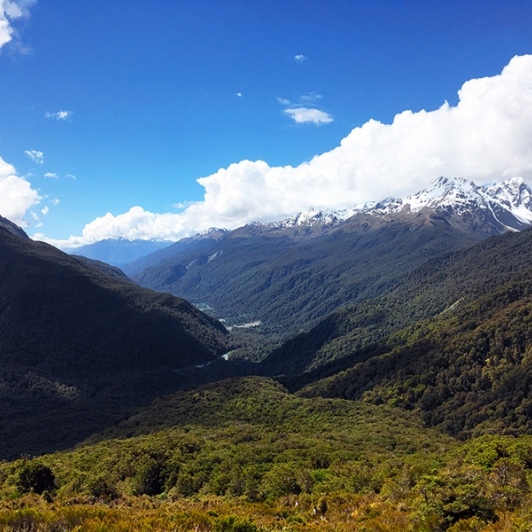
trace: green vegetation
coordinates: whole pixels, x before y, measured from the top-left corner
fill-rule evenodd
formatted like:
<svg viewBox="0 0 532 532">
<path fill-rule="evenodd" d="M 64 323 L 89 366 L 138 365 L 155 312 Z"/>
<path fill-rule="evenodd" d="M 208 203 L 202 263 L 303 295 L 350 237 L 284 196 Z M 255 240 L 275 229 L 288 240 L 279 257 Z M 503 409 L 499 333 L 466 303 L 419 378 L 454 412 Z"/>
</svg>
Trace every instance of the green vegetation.
<svg viewBox="0 0 532 532">
<path fill-rule="evenodd" d="M 437 426 L 449 433 L 463 438 L 488 432 L 519 434 L 532 432 L 531 413 L 532 397 L 530 384 L 532 353 L 532 281 L 527 279 L 510 283 L 467 305 L 459 306 L 451 312 L 446 312 L 431 320 L 420 322 L 389 336 L 387 340 L 379 345 L 380 354 L 333 376 L 309 385 L 301 390 L 302 395 L 360 399 L 377 404 L 384 403 L 419 412 L 428 425 Z"/>
<path fill-rule="evenodd" d="M 532 515 L 530 484 L 532 477 L 532 437 L 484 436 L 462 443 L 424 426 L 416 415 L 384 405 L 378 406 L 345 400 L 295 397 L 269 379 L 247 377 L 213 384 L 156 400 L 151 406 L 75 450 L 0 464 L 0 527 L 5 530 L 201 530 L 208 531 L 403 530 L 524 530 Z"/>
<path fill-rule="evenodd" d="M 177 389 L 183 381 L 173 370 L 214 360 L 228 349 L 228 333 L 220 323 L 202 313 L 189 303 L 169 295 L 156 293 L 142 288 L 89 262 L 71 257 L 48 245 L 22 238 L 0 227 L 0 428 L 0 458 L 14 457 L 27 453 L 34 454 L 71 447 L 93 433 L 119 420 L 128 412 L 150 402 L 157 395 Z"/>
<path fill-rule="evenodd" d="M 216 317 L 227 319 L 229 325 L 260 320 L 264 325 L 257 330 L 262 342 L 294 335 L 309 328 L 343 305 L 376 297 L 393 288 L 415 269 L 428 259 L 446 251 L 464 248 L 482 240 L 486 235 L 466 227 L 452 227 L 447 221 L 428 215 L 405 216 L 398 214 L 384 217 L 359 215 L 339 228 L 326 226 L 285 228 L 275 231 L 262 232 L 260 226 L 250 225 L 233 231 L 218 239 L 193 240 L 180 242 L 155 254 L 152 263 L 141 262 L 145 269 L 130 271 L 134 280 L 143 286 L 172 293 L 195 303 L 207 303 Z"/>
<path fill-rule="evenodd" d="M 530 254 L 532 247 L 532 229 L 518 233 L 510 233 L 489 239 L 468 249 L 440 255 L 428 260 L 408 276 L 397 286 L 378 298 L 347 306 L 330 315 L 312 329 L 288 341 L 271 353 L 262 363 L 263 371 L 269 375 L 286 375 L 285 383 L 291 389 L 296 389 L 327 376 L 333 375 L 362 361 L 387 352 L 390 348 L 389 339 L 390 335 L 421 321 L 435 317 L 442 313 L 454 311 L 513 281 L 525 281 L 531 277 Z"/>
<path fill-rule="evenodd" d="M 315 531 L 529 531 L 532 518 L 532 302 L 531 231 L 494 238 L 467 250 L 432 258 L 408 276 L 391 274 L 365 286 L 365 298 L 386 291 L 382 296 L 340 309 L 311 330 L 288 341 L 254 367 L 237 348 L 240 340 L 259 357 L 267 351 L 247 329 L 229 339 L 223 327 L 182 301 L 167 294 L 155 294 L 45 246 L 4 235 L 0 271 L 2 296 L 0 344 L 1 453 L 12 460 L 0 462 L 0 529 L 11 531 L 194 530 L 208 532 Z M 294 252 L 293 274 L 269 285 L 287 293 L 274 304 L 294 305 L 294 314 L 313 321 L 300 304 L 302 291 L 320 284 L 314 265 L 304 263 L 299 246 Z M 426 226 L 422 222 L 407 240 L 412 247 L 424 242 Z M 347 268 L 337 278 L 340 285 L 360 274 Z M 211 361 L 231 348 L 235 362 Z M 424 250 L 430 255 L 443 241 L 434 241 Z M 244 375 L 255 370 L 277 378 Z M 406 254 L 393 263 L 399 267 L 408 261 Z M 282 283 L 293 280 L 290 290 Z"/>
</svg>

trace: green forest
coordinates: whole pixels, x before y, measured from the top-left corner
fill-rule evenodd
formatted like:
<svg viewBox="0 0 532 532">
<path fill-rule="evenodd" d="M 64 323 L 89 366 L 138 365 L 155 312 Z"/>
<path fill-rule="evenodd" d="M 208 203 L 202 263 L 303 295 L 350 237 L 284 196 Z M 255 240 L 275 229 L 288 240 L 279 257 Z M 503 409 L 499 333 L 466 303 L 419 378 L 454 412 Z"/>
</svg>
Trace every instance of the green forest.
<svg viewBox="0 0 532 532">
<path fill-rule="evenodd" d="M 25 457 L 1 464 L 2 494 L 1 526 L 6 530 L 445 530 L 525 530 L 532 516 L 528 483 L 532 473 L 532 436 L 507 436 L 485 435 L 462 442 L 437 430 L 425 428 L 419 416 L 392 407 L 338 399 L 302 398 L 289 393 L 280 385 L 267 378 L 251 377 L 223 381 L 156 400 L 153 405 L 75 450 L 33 458 Z"/>
<path fill-rule="evenodd" d="M 69 340 L 84 357 L 71 364 L 66 348 L 55 362 L 51 352 L 36 365 L 21 352 L 5 351 L 0 391 L 4 408 L 1 431 L 4 460 L 0 462 L 0 529 L 8 531 L 196 531 L 211 532 L 284 531 L 531 531 L 532 518 L 532 272 L 529 261 L 532 231 L 492 238 L 471 248 L 431 258 L 382 295 L 340 308 L 315 326 L 270 350 L 260 344 L 264 332 L 247 330 L 230 334 L 219 323 L 169 295 L 153 295 L 128 281 L 98 273 L 45 247 L 53 266 L 34 245 L 13 240 L 12 247 L 29 247 L 38 266 L 13 255 L 26 270 L 26 284 L 16 283 L 16 271 L 3 266 L 3 294 L 39 294 L 31 279 L 53 274 L 53 291 L 60 304 L 62 275 L 70 282 L 64 293 L 75 290 L 79 301 L 92 302 L 93 320 L 101 329 L 106 318 L 98 310 L 112 308 L 112 325 L 135 316 L 122 341 L 120 330 L 113 330 L 113 359 L 106 350 L 82 351 L 90 328 Z M 167 357 L 138 358 L 143 346 L 131 347 L 145 311 L 151 320 L 145 331 L 165 345 Z M 43 305 L 41 309 L 5 305 L 3 317 L 31 312 L 36 325 L 40 314 L 45 328 L 59 311 Z M 187 324 L 171 333 L 168 342 L 160 335 L 166 321 Z M 178 367 L 157 365 L 181 360 L 172 348 L 195 362 Z M 111 294 L 102 308 L 94 301 L 95 293 Z M 112 373 L 88 371 L 96 365 L 112 368 Z M 10 334 L 22 337 L 23 329 L 12 329 Z M 74 319 L 74 302 L 71 311 L 64 323 Z M 52 351 L 53 343 L 40 346 Z"/>
</svg>

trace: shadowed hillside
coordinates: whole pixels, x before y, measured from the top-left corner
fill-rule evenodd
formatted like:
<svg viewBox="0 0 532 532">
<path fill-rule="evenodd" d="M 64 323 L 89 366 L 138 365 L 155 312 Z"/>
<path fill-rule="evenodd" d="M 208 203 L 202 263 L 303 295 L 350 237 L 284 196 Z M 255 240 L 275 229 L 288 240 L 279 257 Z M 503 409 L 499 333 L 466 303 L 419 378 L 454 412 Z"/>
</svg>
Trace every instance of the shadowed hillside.
<svg viewBox="0 0 532 532">
<path fill-rule="evenodd" d="M 308 386 L 301 391 L 302 395 L 360 399 L 377 404 L 385 403 L 420 412 L 427 425 L 437 426 L 454 435 L 465 437 L 485 432 L 519 434 L 532 432 L 532 282 L 521 278 L 469 304 L 426 322 L 420 322 L 388 338 L 380 356 L 373 357 L 331 377 Z M 530 278 L 532 272 L 530 268 L 525 275 Z"/>
<path fill-rule="evenodd" d="M 174 369 L 212 361 L 225 352 L 227 334 L 223 326 L 185 301 L 166 294 L 151 292 L 115 275 L 111 276 L 88 263 L 69 256 L 46 244 L 24 239 L 0 227 L 0 392 L 3 401 L 0 457 L 12 453 L 36 452 L 73 445 L 81 435 L 87 435 L 146 398 L 180 385 Z"/>
</svg>

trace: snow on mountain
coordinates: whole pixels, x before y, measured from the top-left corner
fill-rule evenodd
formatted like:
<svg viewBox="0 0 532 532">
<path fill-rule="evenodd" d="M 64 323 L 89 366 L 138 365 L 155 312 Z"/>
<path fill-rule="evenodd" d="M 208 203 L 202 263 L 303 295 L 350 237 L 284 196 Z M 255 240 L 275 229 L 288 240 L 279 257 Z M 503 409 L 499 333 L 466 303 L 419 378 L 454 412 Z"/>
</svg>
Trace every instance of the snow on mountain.
<svg viewBox="0 0 532 532">
<path fill-rule="evenodd" d="M 358 214 L 384 216 L 399 213 L 416 213 L 426 209 L 442 213 L 448 218 L 454 216 L 454 220 L 467 217 L 470 222 L 474 218 L 477 229 L 484 227 L 487 233 L 496 234 L 509 230 L 518 231 L 532 226 L 532 191 L 521 177 L 514 177 L 503 182 L 490 185 L 480 186 L 463 178 L 454 178 L 440 177 L 429 187 L 415 194 L 401 198 L 389 198 L 376 202 L 372 202 L 347 210 L 320 210 L 312 208 L 280 221 L 268 222 L 255 222 L 233 231 L 225 229 L 211 228 L 183 241 L 193 241 L 205 239 L 219 240 L 232 233 L 238 236 L 261 233 L 278 234 L 287 229 L 293 234 L 301 238 L 320 235 Z M 109 240 L 72 250 L 64 250 L 120 266 L 162 247 L 168 246 L 170 242 Z M 218 255 L 212 255 L 209 260 L 215 259 Z"/>
<path fill-rule="evenodd" d="M 332 227 L 357 214 L 386 215 L 402 212 L 419 212 L 425 208 L 450 214 L 462 215 L 466 213 L 481 215 L 491 220 L 501 231 L 512 230 L 520 230 L 532 224 L 532 191 L 521 177 L 514 177 L 504 182 L 486 186 L 477 185 L 473 182 L 459 177 L 452 178 L 440 177 L 429 187 L 415 194 L 401 198 L 389 198 L 376 202 L 368 202 L 361 207 L 348 210 L 330 210 L 322 211 L 311 208 L 285 220 L 274 222 L 252 224 L 263 229 L 281 230 L 286 228 L 309 227 Z"/>
<path fill-rule="evenodd" d="M 257 222 L 254 224 L 265 228 L 278 229 L 295 228 L 304 226 L 309 227 L 320 226 L 324 227 L 329 226 L 333 226 L 351 217 L 356 211 L 355 209 L 347 210 L 318 210 L 312 208 L 301 212 L 292 217 L 279 221 L 263 223 L 264 222 Z"/>
<path fill-rule="evenodd" d="M 399 199 L 389 198 L 380 202 L 366 204 L 359 212 L 374 214 L 388 214 L 400 212 L 418 212 L 424 209 L 431 209 L 459 215 L 464 213 L 481 214 L 489 217 L 504 230 L 520 230 L 532 224 L 532 192 L 529 186 L 519 177 L 515 177 L 503 182 L 488 186 L 480 186 L 463 178 L 452 178 L 440 177 L 428 188 L 421 191 L 416 194 Z"/>
<path fill-rule="evenodd" d="M 524 182 L 522 178 L 516 177 L 499 184 L 492 185 L 486 189 L 488 195 L 492 197 L 504 207 L 511 211 L 514 216 L 526 224 L 532 224 L 532 191 Z"/>
</svg>

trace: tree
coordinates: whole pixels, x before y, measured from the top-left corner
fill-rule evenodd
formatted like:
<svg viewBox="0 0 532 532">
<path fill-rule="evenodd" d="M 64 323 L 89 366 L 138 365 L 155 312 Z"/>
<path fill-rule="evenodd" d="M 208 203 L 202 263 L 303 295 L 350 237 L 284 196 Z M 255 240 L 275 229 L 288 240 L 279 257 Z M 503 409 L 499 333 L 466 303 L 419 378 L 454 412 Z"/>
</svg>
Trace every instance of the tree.
<svg viewBox="0 0 532 532">
<path fill-rule="evenodd" d="M 52 470 L 46 465 L 36 462 L 27 462 L 22 467 L 18 474 L 18 477 L 16 483 L 18 489 L 23 493 L 33 492 L 39 494 L 41 494 L 46 491 L 51 492 L 55 489 L 55 476 Z"/>
</svg>

